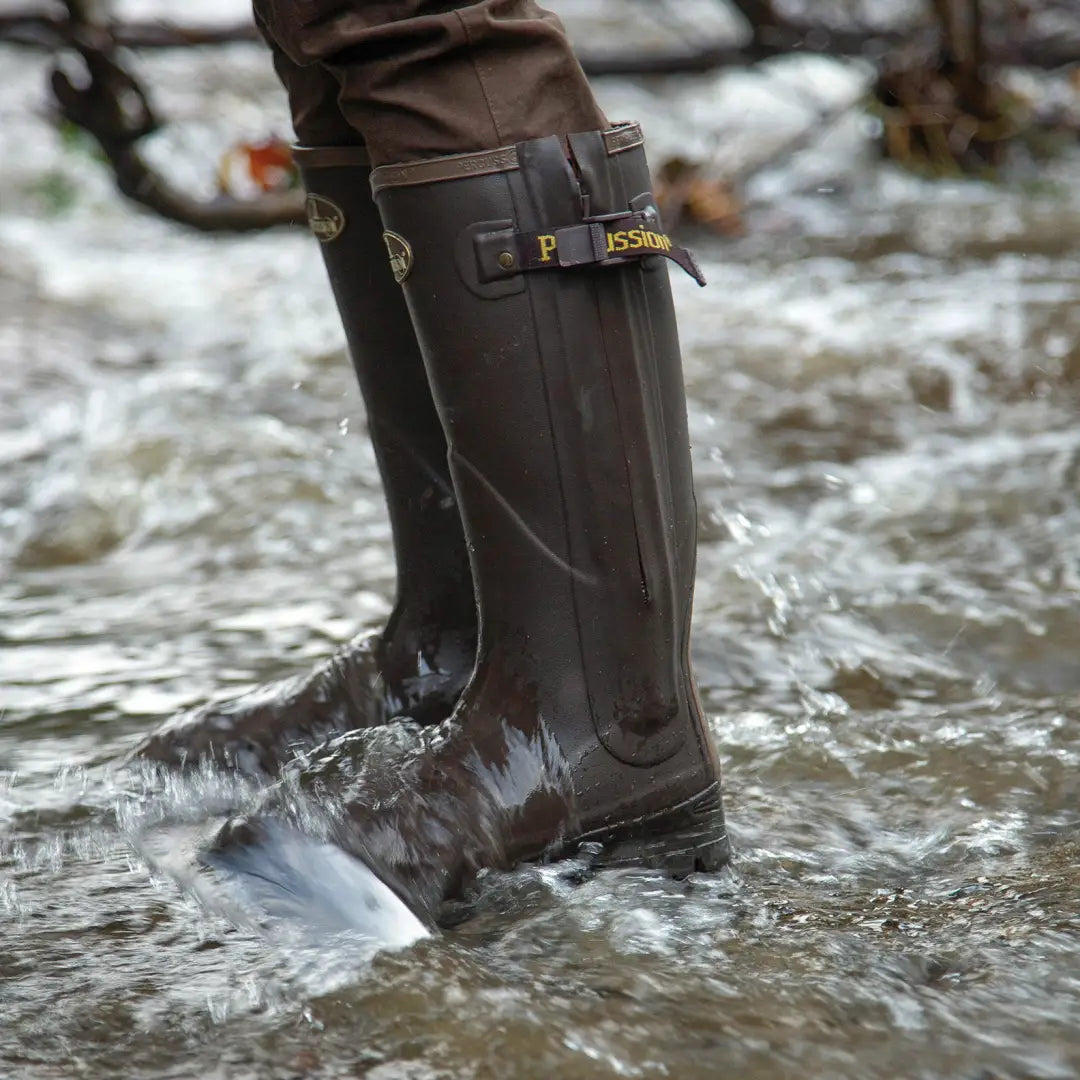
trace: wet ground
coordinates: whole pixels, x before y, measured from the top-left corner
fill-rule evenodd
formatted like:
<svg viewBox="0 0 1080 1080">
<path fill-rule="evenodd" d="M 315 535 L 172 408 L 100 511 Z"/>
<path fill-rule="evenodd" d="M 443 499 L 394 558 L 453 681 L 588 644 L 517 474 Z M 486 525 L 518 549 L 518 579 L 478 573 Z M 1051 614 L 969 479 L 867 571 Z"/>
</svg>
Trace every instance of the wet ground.
<svg viewBox="0 0 1080 1080">
<path fill-rule="evenodd" d="M 182 829 L 166 851 L 139 838 L 150 821 L 194 822 L 228 800 L 214 778 L 164 788 L 118 766 L 139 735 L 176 708 L 304 668 L 386 612 L 394 573 L 374 465 L 315 245 L 298 233 L 238 239 L 193 237 L 120 204 L 98 166 L 43 123 L 40 59 L 0 51 L 0 312 L 0 1075 L 15 1077 L 581 1077 L 636 1076 L 1052 1078 L 1080 1076 L 1080 498 L 1080 205 L 1066 160 L 1010 187 L 921 183 L 867 161 L 864 122 L 852 114 L 826 143 L 752 181 L 745 239 L 697 241 L 711 287 L 677 280 L 702 522 L 695 661 L 723 758 L 735 869 L 679 884 L 643 872 L 578 876 L 562 868 L 528 869 L 487 882 L 477 916 L 449 934 L 373 958 L 347 935 L 258 934 L 184 888 Z M 151 69 L 164 108 L 186 123 L 155 148 L 179 175 L 204 183 L 220 146 L 282 120 L 263 55 L 237 47 L 193 69 L 184 57 L 159 58 Z M 731 147 L 703 125 L 747 113 L 737 138 L 783 139 L 806 105 L 779 86 L 735 75 L 719 82 L 603 86 L 612 115 L 643 115 L 660 147 L 684 138 Z M 826 70 L 795 75 L 827 97 L 850 92 L 858 77 Z"/>
</svg>

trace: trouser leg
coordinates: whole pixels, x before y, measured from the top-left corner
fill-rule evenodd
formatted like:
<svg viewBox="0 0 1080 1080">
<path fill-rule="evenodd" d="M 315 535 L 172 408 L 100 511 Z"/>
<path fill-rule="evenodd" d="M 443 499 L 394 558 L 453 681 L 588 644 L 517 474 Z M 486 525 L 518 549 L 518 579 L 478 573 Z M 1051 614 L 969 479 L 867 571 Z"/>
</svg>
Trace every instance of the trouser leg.
<svg viewBox="0 0 1080 1080">
<path fill-rule="evenodd" d="M 353 131 L 361 133 L 376 165 L 491 148 L 535 137 L 598 129 L 606 124 L 558 18 L 531 0 L 482 0 L 449 4 L 444 0 L 306 0 L 254 0 L 257 19 L 288 60 L 298 68 L 322 67 L 337 81 L 339 114 Z M 306 109 L 299 117 L 294 103 L 294 117 L 313 122 L 312 135 L 322 135 L 324 120 Z"/>
</svg>

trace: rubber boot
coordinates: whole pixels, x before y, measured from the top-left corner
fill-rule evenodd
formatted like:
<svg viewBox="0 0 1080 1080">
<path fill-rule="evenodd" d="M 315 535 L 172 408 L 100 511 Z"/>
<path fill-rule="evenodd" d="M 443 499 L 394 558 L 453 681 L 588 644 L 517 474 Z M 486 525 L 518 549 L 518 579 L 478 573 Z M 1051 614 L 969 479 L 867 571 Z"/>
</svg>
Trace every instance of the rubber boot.
<svg viewBox="0 0 1080 1080">
<path fill-rule="evenodd" d="M 659 866 L 679 875 L 718 868 L 729 858 L 716 753 L 703 716 L 689 660 L 696 517 L 678 342 L 665 257 L 700 277 L 692 258 L 661 232 L 639 128 L 630 124 L 610 131 L 528 141 L 498 150 L 374 170 L 373 181 L 396 276 L 402 281 L 450 448 L 451 470 L 466 530 L 480 614 L 480 639 L 475 673 L 450 719 L 433 729 L 389 727 L 345 736 L 299 770 L 288 788 L 346 808 L 343 816 L 325 827 L 329 837 L 367 863 L 418 912 L 437 919 L 440 903 L 461 893 L 480 869 L 574 853 L 587 843 L 594 862 Z M 240 848 L 248 860 L 267 816 L 229 823 L 219 834 L 211 856 L 221 866 Z M 305 814 L 278 794 L 266 815 Z"/>
<path fill-rule="evenodd" d="M 382 226 L 370 195 L 369 170 L 354 147 L 339 162 L 323 148 L 295 148 L 293 153 L 308 192 L 308 216 L 313 232 L 318 236 L 366 408 L 369 429 L 388 506 L 397 569 L 396 602 L 376 650 L 385 715 L 404 715 L 426 724 L 444 719 L 454 706 L 474 664 L 477 636 L 477 613 L 468 554 L 447 460 L 448 449 L 408 312 L 381 247 Z"/>
<path fill-rule="evenodd" d="M 234 701 L 209 705 L 172 719 L 137 750 L 140 756 L 176 764 L 210 758 L 252 773 L 274 773 L 295 749 L 343 731 L 378 724 L 397 714 L 425 723 L 439 722 L 450 713 L 472 669 L 476 647 L 476 606 L 464 537 L 447 464 L 447 447 L 404 300 L 387 263 L 378 213 L 371 196 L 367 158 L 363 147 L 350 147 L 342 158 L 333 151 L 295 148 L 294 155 L 306 187 L 309 224 L 318 238 L 366 407 L 368 424 L 388 506 L 397 566 L 396 602 L 383 633 L 359 637 L 310 674 L 263 687 Z"/>
</svg>

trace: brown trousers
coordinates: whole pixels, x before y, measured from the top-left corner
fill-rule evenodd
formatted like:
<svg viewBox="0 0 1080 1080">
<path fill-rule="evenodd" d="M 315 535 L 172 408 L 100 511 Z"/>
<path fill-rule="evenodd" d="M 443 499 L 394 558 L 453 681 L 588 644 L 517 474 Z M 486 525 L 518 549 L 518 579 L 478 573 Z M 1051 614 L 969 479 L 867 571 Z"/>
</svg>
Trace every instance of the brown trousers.
<svg viewBox="0 0 1080 1080">
<path fill-rule="evenodd" d="M 531 0 L 317 0 L 254 0 L 255 19 L 273 52 L 276 69 L 288 92 L 297 140 L 308 146 L 367 144 L 374 165 L 404 162 L 496 147 L 527 139 L 601 129 L 607 126 L 558 18 Z"/>
</svg>

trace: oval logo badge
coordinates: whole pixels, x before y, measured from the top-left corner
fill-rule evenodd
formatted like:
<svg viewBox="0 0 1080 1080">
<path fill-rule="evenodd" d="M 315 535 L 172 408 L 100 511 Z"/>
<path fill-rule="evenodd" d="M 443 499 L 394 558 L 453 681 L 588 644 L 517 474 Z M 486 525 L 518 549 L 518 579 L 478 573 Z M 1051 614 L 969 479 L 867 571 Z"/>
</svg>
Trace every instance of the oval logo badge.
<svg viewBox="0 0 1080 1080">
<path fill-rule="evenodd" d="M 339 206 L 329 199 L 321 195 L 309 194 L 306 199 L 305 210 L 310 229 L 321 242 L 327 243 L 338 237 L 344 229 L 346 222 L 344 213 Z"/>
<path fill-rule="evenodd" d="M 413 265 L 413 252 L 410 245 L 403 237 L 396 233 L 388 230 L 382 234 L 390 257 L 390 264 L 395 281 L 399 284 L 403 283 L 408 277 Z"/>
</svg>

